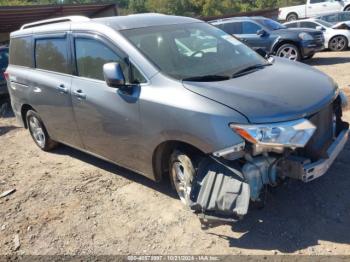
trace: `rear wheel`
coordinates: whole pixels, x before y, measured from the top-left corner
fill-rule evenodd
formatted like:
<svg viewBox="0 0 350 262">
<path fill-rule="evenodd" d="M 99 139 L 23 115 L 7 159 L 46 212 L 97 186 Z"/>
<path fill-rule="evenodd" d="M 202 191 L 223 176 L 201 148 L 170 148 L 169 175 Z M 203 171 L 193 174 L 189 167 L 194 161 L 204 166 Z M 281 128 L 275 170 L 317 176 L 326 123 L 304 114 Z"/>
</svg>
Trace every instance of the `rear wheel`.
<svg viewBox="0 0 350 262">
<path fill-rule="evenodd" d="M 192 187 L 192 183 L 196 173 L 193 161 L 191 159 L 188 155 L 180 151 L 176 150 L 172 154 L 170 158 L 170 174 L 171 182 L 177 193 L 181 201 L 186 205 L 191 204 L 190 196 Z"/>
<path fill-rule="evenodd" d="M 348 45 L 348 41 L 346 37 L 344 36 L 334 36 L 329 42 L 329 46 L 330 50 L 335 51 L 343 51 L 347 49 Z"/>
<path fill-rule="evenodd" d="M 283 44 L 283 45 L 279 47 L 276 53 L 277 56 L 281 57 L 286 58 L 293 61 L 298 61 L 301 59 L 301 55 L 299 49 L 296 45 L 290 44 Z"/>
<path fill-rule="evenodd" d="M 298 20 L 298 15 L 295 13 L 292 13 L 288 14 L 288 15 L 286 19 L 287 22 L 295 21 Z"/>
<path fill-rule="evenodd" d="M 346 7 L 344 11 L 350 11 L 350 5 Z"/>
<path fill-rule="evenodd" d="M 58 143 L 50 138 L 42 121 L 40 117 L 35 111 L 29 110 L 26 115 L 27 125 L 30 133 L 34 141 L 37 145 L 40 148 L 45 151 L 49 151 L 57 147 Z"/>
</svg>

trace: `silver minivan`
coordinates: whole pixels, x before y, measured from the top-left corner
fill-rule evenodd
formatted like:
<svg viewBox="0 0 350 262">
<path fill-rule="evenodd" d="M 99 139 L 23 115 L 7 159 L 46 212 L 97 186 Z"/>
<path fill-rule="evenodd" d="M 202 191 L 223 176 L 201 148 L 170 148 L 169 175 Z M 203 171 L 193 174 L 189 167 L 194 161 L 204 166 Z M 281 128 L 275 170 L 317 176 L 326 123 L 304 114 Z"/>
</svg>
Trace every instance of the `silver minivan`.
<svg viewBox="0 0 350 262">
<path fill-rule="evenodd" d="M 51 150 L 60 143 L 73 147 L 111 162 L 119 164 L 156 181 L 169 178 L 182 201 L 201 217 L 203 222 L 218 221 L 234 221 L 246 215 L 250 202 L 258 203 L 262 201 L 263 188 L 289 178 L 309 182 L 325 174 L 347 142 L 349 124 L 342 120 L 342 109 L 346 104 L 346 98 L 332 78 L 306 65 L 281 58 L 263 57 L 236 39 L 217 28 L 196 19 L 156 14 L 135 15 L 93 19 L 82 17 L 66 17 L 47 20 L 24 25 L 18 31 L 11 33 L 9 66 L 6 73 L 13 109 L 19 122 L 28 129 L 36 144 L 45 151 Z"/>
</svg>

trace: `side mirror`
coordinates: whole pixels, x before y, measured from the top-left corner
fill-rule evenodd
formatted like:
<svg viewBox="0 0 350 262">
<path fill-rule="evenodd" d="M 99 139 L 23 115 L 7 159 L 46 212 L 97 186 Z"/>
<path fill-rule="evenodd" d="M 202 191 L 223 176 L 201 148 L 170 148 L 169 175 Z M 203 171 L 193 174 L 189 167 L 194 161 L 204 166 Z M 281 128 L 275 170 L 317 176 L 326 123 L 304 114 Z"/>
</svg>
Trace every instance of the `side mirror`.
<svg viewBox="0 0 350 262">
<path fill-rule="evenodd" d="M 113 62 L 109 63 L 107 63 L 103 65 L 103 70 L 104 78 L 108 86 L 112 87 L 117 88 L 121 87 L 125 85 L 125 78 L 121 67 L 119 63 Z"/>
<path fill-rule="evenodd" d="M 257 53 L 264 58 L 267 58 L 268 57 L 268 53 L 263 49 L 261 48 L 259 48 L 255 50 L 256 52 Z"/>
<path fill-rule="evenodd" d="M 267 35 L 269 34 L 263 29 L 261 29 L 257 31 L 257 35 L 261 36 L 262 37 L 266 36 Z"/>
<path fill-rule="evenodd" d="M 325 28 L 321 26 L 316 26 L 316 30 L 323 31 L 325 31 Z"/>
</svg>

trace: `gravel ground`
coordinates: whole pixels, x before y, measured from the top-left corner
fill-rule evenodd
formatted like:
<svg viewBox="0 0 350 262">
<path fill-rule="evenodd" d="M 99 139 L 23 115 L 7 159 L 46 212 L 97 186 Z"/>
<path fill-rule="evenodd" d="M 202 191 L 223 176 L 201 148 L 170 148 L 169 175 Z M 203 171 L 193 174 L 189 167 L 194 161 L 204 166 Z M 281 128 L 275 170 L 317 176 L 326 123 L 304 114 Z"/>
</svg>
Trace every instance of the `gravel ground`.
<svg viewBox="0 0 350 262">
<path fill-rule="evenodd" d="M 63 146 L 51 153 L 42 152 L 35 145 L 27 131 L 17 126 L 13 117 L 8 115 L 0 120 L 0 193 L 10 189 L 17 189 L 11 195 L 0 199 L 0 254 L 137 254 L 278 254 L 282 253 L 295 254 L 350 254 L 350 142 L 327 174 L 314 182 L 306 184 L 296 181 L 290 181 L 268 194 L 268 203 L 264 209 L 251 211 L 244 220 L 231 226 L 225 225 L 206 230 L 202 230 L 198 219 L 177 200 L 167 184 L 157 184 L 120 167 L 108 163 L 68 147 Z M 331 75 L 343 89 L 349 88 L 350 78 L 350 51 L 341 53 L 322 52 L 308 63 Z M 347 111 L 346 116 L 350 121 L 350 115 Z"/>
</svg>

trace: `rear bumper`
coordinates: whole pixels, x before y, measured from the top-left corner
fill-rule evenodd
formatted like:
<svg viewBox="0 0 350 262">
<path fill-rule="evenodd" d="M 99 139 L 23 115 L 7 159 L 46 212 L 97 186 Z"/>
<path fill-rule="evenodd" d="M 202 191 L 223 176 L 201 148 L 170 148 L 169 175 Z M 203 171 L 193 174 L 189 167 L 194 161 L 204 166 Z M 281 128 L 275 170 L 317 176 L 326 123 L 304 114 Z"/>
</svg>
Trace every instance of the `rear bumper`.
<svg viewBox="0 0 350 262">
<path fill-rule="evenodd" d="M 324 159 L 320 159 L 319 161 L 313 163 L 307 164 L 306 163 L 303 167 L 303 173 L 301 177 L 302 181 L 305 182 L 309 182 L 324 175 L 328 170 L 345 146 L 348 139 L 349 131 L 350 130 L 343 130 L 339 135 L 336 140 L 332 143 L 330 147 L 328 148 L 327 153 L 328 158 Z"/>
</svg>

